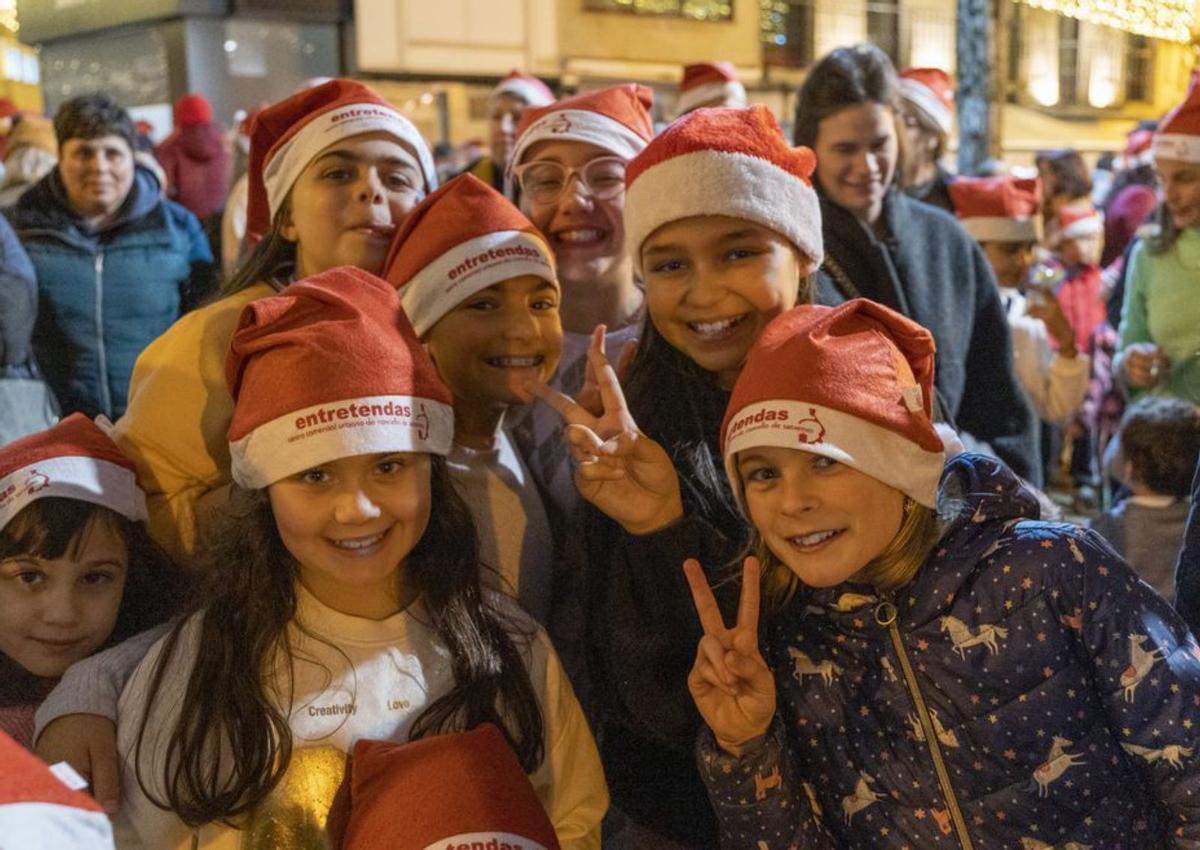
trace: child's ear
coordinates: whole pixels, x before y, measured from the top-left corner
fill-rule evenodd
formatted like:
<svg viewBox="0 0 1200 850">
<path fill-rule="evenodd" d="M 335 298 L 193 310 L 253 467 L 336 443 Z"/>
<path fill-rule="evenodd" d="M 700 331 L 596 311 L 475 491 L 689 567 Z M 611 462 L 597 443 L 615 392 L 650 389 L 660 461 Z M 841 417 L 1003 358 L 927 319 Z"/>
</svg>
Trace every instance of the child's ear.
<svg viewBox="0 0 1200 850">
<path fill-rule="evenodd" d="M 288 208 L 282 213 L 279 226 L 279 234 L 286 241 L 294 243 L 298 243 L 298 235 L 297 230 L 293 222 L 293 217 L 289 204 Z"/>
</svg>

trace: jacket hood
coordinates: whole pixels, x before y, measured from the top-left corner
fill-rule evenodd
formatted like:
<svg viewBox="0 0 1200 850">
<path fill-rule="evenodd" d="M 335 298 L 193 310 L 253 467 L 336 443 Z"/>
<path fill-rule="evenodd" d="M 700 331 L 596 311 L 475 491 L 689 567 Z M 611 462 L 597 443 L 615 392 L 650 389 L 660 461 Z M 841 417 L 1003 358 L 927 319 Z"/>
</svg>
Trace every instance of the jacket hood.
<svg viewBox="0 0 1200 850">
<path fill-rule="evenodd" d="M 54 168 L 41 180 L 22 195 L 16 206 L 20 228 L 42 228 L 61 229 L 69 226 L 82 233 L 86 232 L 81 218 L 69 204 L 67 193 L 58 168 Z M 134 178 L 128 197 L 115 218 L 102 229 L 110 230 L 148 214 L 161 202 L 159 182 L 151 171 L 139 164 L 135 166 Z"/>
<path fill-rule="evenodd" d="M 185 155 L 194 160 L 207 161 L 217 158 L 222 154 L 224 143 L 220 129 L 216 124 L 210 122 L 182 126 L 177 131 L 179 144 Z"/>
</svg>

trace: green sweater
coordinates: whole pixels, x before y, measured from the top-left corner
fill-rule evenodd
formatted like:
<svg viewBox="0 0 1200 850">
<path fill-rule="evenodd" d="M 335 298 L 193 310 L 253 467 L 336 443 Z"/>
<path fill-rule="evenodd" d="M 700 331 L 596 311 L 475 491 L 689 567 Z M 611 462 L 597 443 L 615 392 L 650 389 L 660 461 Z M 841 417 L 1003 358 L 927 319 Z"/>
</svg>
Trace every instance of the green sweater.
<svg viewBox="0 0 1200 850">
<path fill-rule="evenodd" d="M 1135 246 L 1131 256 L 1119 331 L 1118 352 L 1119 360 L 1127 346 L 1140 342 L 1154 342 L 1172 362 L 1168 377 L 1152 389 L 1130 389 L 1131 399 L 1146 392 L 1174 395 L 1200 404 L 1200 228 L 1190 228 L 1181 233 L 1171 251 L 1156 255 L 1149 252 L 1144 241 Z M 1116 362 L 1115 367 L 1120 370 L 1122 363 Z"/>
</svg>

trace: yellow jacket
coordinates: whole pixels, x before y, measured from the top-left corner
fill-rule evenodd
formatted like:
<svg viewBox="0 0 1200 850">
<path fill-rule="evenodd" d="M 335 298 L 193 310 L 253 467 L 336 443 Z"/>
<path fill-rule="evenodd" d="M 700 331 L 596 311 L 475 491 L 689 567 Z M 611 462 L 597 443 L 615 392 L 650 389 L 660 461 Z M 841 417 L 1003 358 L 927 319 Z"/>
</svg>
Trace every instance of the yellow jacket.
<svg viewBox="0 0 1200 850">
<path fill-rule="evenodd" d="M 133 369 L 126 413 L 116 422 L 114 439 L 138 469 L 140 483 L 146 492 L 151 536 L 173 556 L 184 561 L 195 551 L 197 526 L 212 509 L 227 500 L 231 481 L 227 434 L 234 406 L 225 381 L 225 358 L 244 305 L 276 292 L 269 283 L 260 283 L 184 315 L 140 354 Z"/>
</svg>

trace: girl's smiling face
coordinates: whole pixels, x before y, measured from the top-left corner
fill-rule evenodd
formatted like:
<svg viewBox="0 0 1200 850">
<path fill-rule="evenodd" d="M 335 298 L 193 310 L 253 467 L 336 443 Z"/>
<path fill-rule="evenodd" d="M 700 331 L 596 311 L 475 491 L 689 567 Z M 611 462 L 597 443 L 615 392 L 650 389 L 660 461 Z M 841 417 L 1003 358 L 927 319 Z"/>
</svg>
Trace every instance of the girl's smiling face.
<svg viewBox="0 0 1200 850">
<path fill-rule="evenodd" d="M 408 556 L 426 531 L 431 509 L 431 459 L 427 453 L 397 453 L 350 456 L 317 466 L 272 484 L 267 491 L 281 540 L 296 561 L 299 581 L 323 604 L 345 614 L 379 620 L 400 611 L 412 600 L 404 595 L 400 575 Z"/>
<path fill-rule="evenodd" d="M 829 199 L 867 224 L 874 224 L 881 214 L 886 193 L 893 180 L 898 159 L 899 145 L 894 114 L 886 105 L 870 102 L 847 107 L 833 113 L 819 122 L 814 146 L 817 162 L 815 177 Z"/>
<path fill-rule="evenodd" d="M 745 502 L 752 521 L 769 549 L 805 584 L 812 587 L 833 587 L 852 578 L 884 551 L 899 531 L 903 518 L 903 493 L 838 461 L 806 451 L 776 447 L 759 447 L 739 452 L 736 465 L 743 486 Z"/>
<path fill-rule="evenodd" d="M 99 513 L 93 516 L 60 558 L 51 559 L 30 555 L 15 555 L 0 562 L 0 651 L 32 674 L 47 678 L 59 678 L 70 665 L 93 654 L 107 642 L 116 624 L 128 571 L 128 552 L 116 524 Z"/>
<path fill-rule="evenodd" d="M 656 329 L 664 339 L 707 371 L 716 373 L 723 386 L 731 386 L 764 326 L 778 314 L 796 305 L 801 281 L 813 272 L 816 264 L 776 232 L 746 220 L 722 216 L 697 216 L 666 224 L 648 237 L 640 248 L 648 311 Z"/>
</svg>

